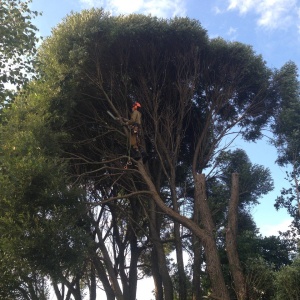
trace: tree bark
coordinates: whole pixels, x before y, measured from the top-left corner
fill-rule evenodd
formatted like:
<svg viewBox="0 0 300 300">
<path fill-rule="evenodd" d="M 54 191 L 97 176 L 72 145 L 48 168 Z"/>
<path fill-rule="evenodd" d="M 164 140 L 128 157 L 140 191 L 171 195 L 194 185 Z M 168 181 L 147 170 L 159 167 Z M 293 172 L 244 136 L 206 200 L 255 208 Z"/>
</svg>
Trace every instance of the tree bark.
<svg viewBox="0 0 300 300">
<path fill-rule="evenodd" d="M 211 281 L 212 294 L 218 298 L 225 299 L 229 299 L 229 295 L 222 272 L 220 260 L 215 238 L 215 227 L 207 199 L 206 195 L 205 178 L 205 174 L 196 174 L 195 183 L 195 193 L 194 200 L 199 206 L 200 221 L 206 233 L 205 239 L 202 239 L 203 244 L 205 253 L 207 270 Z"/>
<path fill-rule="evenodd" d="M 200 238 L 203 243 L 203 246 L 205 250 L 207 267 L 208 273 L 212 284 L 213 292 L 213 296 L 214 296 L 223 300 L 230 300 L 228 291 L 225 284 L 224 278 L 222 273 L 220 259 L 218 253 L 214 236 L 214 229 L 211 223 L 211 215 L 206 198 L 199 199 L 201 204 L 200 211 L 201 219 L 203 219 L 203 224 L 209 228 L 201 229 L 194 221 L 183 216 L 176 212 L 172 209 L 165 205 L 164 201 L 160 197 L 150 177 L 144 167 L 143 163 L 140 160 L 137 165 L 139 171 L 149 188 L 149 190 L 152 194 L 153 199 L 159 208 L 170 217 L 177 221 L 192 231 L 196 236 Z M 195 187 L 196 193 L 201 195 L 201 189 L 202 185 L 198 186 L 197 185 L 205 175 L 196 176 L 196 185 Z"/>
<path fill-rule="evenodd" d="M 176 255 L 178 270 L 179 290 L 178 292 L 179 300 L 186 300 L 187 298 L 186 276 L 185 274 L 183 258 L 183 253 L 181 237 L 180 232 L 180 223 L 176 221 L 174 221 L 174 231 L 175 245 Z M 175 172 L 174 167 L 171 172 L 171 178 L 170 182 L 171 188 L 171 193 L 173 208 L 175 212 L 179 214 L 179 209 L 176 192 L 175 181 Z"/>
<path fill-rule="evenodd" d="M 193 266 L 193 270 L 192 289 L 192 299 L 195 300 L 201 300 L 202 298 L 201 283 L 200 279 L 201 269 L 201 260 L 202 248 L 200 239 L 194 235 L 193 234 L 192 240 L 193 244 L 192 246 L 194 255 Z"/>
<path fill-rule="evenodd" d="M 184 267 L 183 257 L 183 253 L 181 240 L 180 231 L 180 225 L 179 223 L 175 221 L 174 224 L 174 232 L 175 242 L 176 256 L 178 269 L 179 289 L 178 293 L 179 299 L 180 300 L 186 300 L 187 298 L 186 278 Z"/>
<path fill-rule="evenodd" d="M 165 255 L 164 249 L 160 239 L 159 232 L 159 231 L 156 225 L 156 210 L 152 210 L 152 212 L 150 212 L 150 223 L 149 221 L 150 229 L 150 237 L 153 244 L 153 250 L 155 253 L 154 257 L 156 257 L 158 261 L 153 261 L 151 262 L 158 265 L 158 269 L 163 285 L 163 292 L 164 296 L 163 299 L 166 300 L 173 300 L 173 284 L 168 271 L 166 258 Z M 155 207 L 155 205 L 152 206 Z"/>
<path fill-rule="evenodd" d="M 201 262 L 202 248 L 201 241 L 193 232 L 192 235 L 192 248 L 194 256 L 193 263 L 193 269 L 192 290 L 192 300 L 200 300 L 202 299 L 200 281 L 201 266 Z M 200 216 L 199 209 L 200 203 L 199 205 L 198 199 L 194 199 L 194 213 L 193 218 L 194 222 L 200 226 Z"/>
<path fill-rule="evenodd" d="M 163 289 L 162 279 L 159 271 L 158 262 L 157 264 L 158 260 L 157 254 L 155 249 L 153 248 L 151 252 L 151 259 L 152 263 L 151 266 L 152 274 L 154 282 L 155 290 L 155 299 L 158 300 L 164 300 Z"/>
<path fill-rule="evenodd" d="M 246 300 L 246 288 L 244 275 L 241 266 L 237 249 L 237 218 L 238 214 L 239 192 L 239 177 L 238 173 L 233 173 L 232 176 L 231 199 L 230 199 L 228 215 L 228 223 L 226 231 L 226 244 L 227 254 L 229 265 L 234 281 L 235 290 L 238 300 Z"/>
<path fill-rule="evenodd" d="M 64 299 L 64 295 L 62 295 L 59 289 L 57 282 L 52 281 L 52 285 L 56 296 L 57 300 L 62 300 Z"/>
<path fill-rule="evenodd" d="M 104 290 L 106 294 L 107 300 L 115 300 L 115 295 L 114 291 L 111 286 L 107 277 L 105 269 L 101 262 L 97 256 L 97 254 L 94 254 L 92 255 L 93 259 L 93 263 L 94 265 L 100 280 L 102 282 Z"/>
<path fill-rule="evenodd" d="M 101 230 L 100 232 L 99 228 L 96 228 L 96 231 L 99 243 L 99 247 L 103 256 L 105 265 L 107 270 L 108 275 L 113 291 L 114 289 L 115 296 L 117 300 L 124 300 L 123 294 L 120 287 L 118 282 L 117 277 L 115 274 L 113 266 L 108 252 L 102 237 Z"/>
<path fill-rule="evenodd" d="M 129 300 L 136 300 L 137 285 L 138 277 L 138 264 L 139 258 L 143 249 L 142 247 L 138 247 L 138 237 L 140 230 L 139 224 L 135 219 L 143 219 L 145 215 L 141 213 L 142 211 L 140 206 L 140 202 L 136 199 L 130 199 L 130 203 L 132 211 L 132 216 L 130 216 L 130 220 L 127 234 L 130 245 L 131 256 L 130 257 L 130 263 L 128 279 L 129 289 Z"/>
<path fill-rule="evenodd" d="M 133 240 L 132 238 L 130 242 L 131 253 L 131 257 L 129 273 L 129 281 L 128 279 L 129 285 L 129 300 L 136 300 L 137 284 L 138 275 L 137 268 L 138 270 L 137 264 L 138 266 L 138 260 L 141 252 L 137 245 L 137 241 L 136 236 Z"/>
<path fill-rule="evenodd" d="M 91 262 L 90 269 L 90 300 L 96 300 L 96 294 L 97 296 L 96 288 L 97 290 L 96 279 L 95 268 L 93 264 Z"/>
</svg>

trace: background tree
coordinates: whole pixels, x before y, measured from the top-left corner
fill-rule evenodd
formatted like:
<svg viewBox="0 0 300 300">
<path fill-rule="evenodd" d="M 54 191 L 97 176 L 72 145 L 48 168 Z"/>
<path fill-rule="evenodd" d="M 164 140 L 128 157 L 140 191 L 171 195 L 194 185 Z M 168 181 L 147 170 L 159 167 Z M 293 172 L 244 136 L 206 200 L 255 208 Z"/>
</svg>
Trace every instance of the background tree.
<svg viewBox="0 0 300 300">
<path fill-rule="evenodd" d="M 0 109 L 6 102 L 7 98 L 11 93 L 9 84 L 16 88 L 20 88 L 33 74 L 33 59 L 36 53 L 36 45 L 39 40 L 36 35 L 37 29 L 32 23 L 32 20 L 38 15 L 38 11 L 31 11 L 30 6 L 31 0 L 27 1 L 3 0 L 5 1 L 1 1 L 0 18 L 0 36 L 1 34 L 0 49 Z"/>
<path fill-rule="evenodd" d="M 281 271 L 277 273 L 276 278 L 276 284 L 277 290 L 276 295 L 276 299 L 280 300 L 281 299 L 298 299 L 300 294 L 299 287 L 296 283 L 299 279 L 300 273 L 299 262 L 299 258 L 298 258 L 289 266 L 287 266 L 281 269 Z"/>
<path fill-rule="evenodd" d="M 273 128 L 275 136 L 274 144 L 278 151 L 278 156 L 277 163 L 282 166 L 288 166 L 292 169 L 287 174 L 287 178 L 291 185 L 291 188 L 287 189 L 283 189 L 280 197 L 278 197 L 276 207 L 285 207 L 294 219 L 294 226 L 299 227 L 299 215 L 300 211 L 299 182 L 298 178 L 299 176 L 299 115 L 300 111 L 299 92 L 300 91 L 299 82 L 297 78 L 298 74 L 297 66 L 293 62 L 288 62 L 277 72 L 276 76 L 279 91 L 282 95 L 282 104 L 280 109 L 275 118 Z"/>
<path fill-rule="evenodd" d="M 65 175 L 65 164 L 58 157 L 60 140 L 64 137 L 59 134 L 53 133 L 49 126 L 49 117 L 45 103 L 41 99 L 43 92 L 39 90 L 40 95 L 16 98 L 11 108 L 4 110 L 5 124 L 1 126 L 1 174 L 0 178 L 1 186 L 1 223 L 1 268 L 7 271 L 1 273 L 3 286 L 3 291 L 9 291 L 10 295 L 21 295 L 20 300 L 29 297 L 33 299 L 46 298 L 47 294 L 46 276 L 50 276 L 54 281 L 61 281 L 67 284 L 70 290 L 75 283 L 67 283 L 82 267 L 85 262 L 85 258 L 90 238 L 86 237 L 86 233 L 80 226 L 76 226 L 79 218 L 85 218 L 85 213 L 81 212 L 81 205 L 79 200 L 82 195 L 82 190 L 70 188 L 70 184 Z M 78 285 L 77 290 L 81 291 Z M 28 112 L 29 104 L 31 108 Z"/>
</svg>

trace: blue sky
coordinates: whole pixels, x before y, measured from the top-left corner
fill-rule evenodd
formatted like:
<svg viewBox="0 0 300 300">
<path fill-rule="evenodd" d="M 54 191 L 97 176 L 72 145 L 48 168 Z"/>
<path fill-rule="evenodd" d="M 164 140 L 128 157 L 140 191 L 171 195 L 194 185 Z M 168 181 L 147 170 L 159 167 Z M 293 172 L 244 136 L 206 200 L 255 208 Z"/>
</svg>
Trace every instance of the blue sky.
<svg viewBox="0 0 300 300">
<path fill-rule="evenodd" d="M 35 23 L 40 31 L 40 35 L 44 37 L 49 36 L 52 28 L 62 21 L 64 17 L 72 11 L 77 11 L 94 7 L 102 7 L 113 15 L 135 13 L 151 14 L 159 17 L 168 18 L 176 16 L 187 16 L 198 20 L 207 31 L 210 38 L 221 37 L 229 41 L 237 41 L 251 45 L 257 54 L 261 54 L 269 67 L 274 68 L 279 68 L 290 59 L 300 66 L 300 0 L 50 0 L 33 0 L 32 8 L 39 11 L 43 12 L 43 16 L 36 18 Z M 260 205 L 253 209 L 253 216 L 263 235 L 275 234 L 279 230 L 284 230 L 289 222 L 289 218 L 285 211 L 276 212 L 273 206 L 275 198 L 279 195 L 280 189 L 287 184 L 284 180 L 285 170 L 275 166 L 276 150 L 264 140 L 254 144 L 239 142 L 235 142 L 234 146 L 245 148 L 252 162 L 270 168 L 275 182 L 275 190 L 263 198 Z"/>
</svg>

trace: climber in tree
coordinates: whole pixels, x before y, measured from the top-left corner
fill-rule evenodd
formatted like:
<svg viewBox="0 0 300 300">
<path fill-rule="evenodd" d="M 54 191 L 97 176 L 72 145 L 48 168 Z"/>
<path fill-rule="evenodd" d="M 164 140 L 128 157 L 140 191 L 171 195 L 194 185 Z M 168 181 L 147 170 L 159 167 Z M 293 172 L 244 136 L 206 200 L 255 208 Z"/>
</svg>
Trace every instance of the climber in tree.
<svg viewBox="0 0 300 300">
<path fill-rule="evenodd" d="M 125 123 L 125 125 L 129 125 L 130 137 L 130 144 L 132 152 L 132 157 L 135 159 L 140 159 L 142 155 L 140 138 L 141 130 L 141 116 L 142 118 L 141 110 L 141 106 L 139 102 L 134 102 L 132 107 L 132 111 L 130 119 L 123 119 Z"/>
</svg>

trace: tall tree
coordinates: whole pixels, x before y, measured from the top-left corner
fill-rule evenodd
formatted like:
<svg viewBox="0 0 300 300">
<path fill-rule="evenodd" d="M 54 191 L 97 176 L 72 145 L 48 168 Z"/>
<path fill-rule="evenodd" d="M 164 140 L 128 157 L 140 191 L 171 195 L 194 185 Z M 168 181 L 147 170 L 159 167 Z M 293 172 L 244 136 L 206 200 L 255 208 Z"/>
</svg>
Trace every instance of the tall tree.
<svg viewBox="0 0 300 300">
<path fill-rule="evenodd" d="M 174 299 L 174 289 L 166 255 L 173 248 L 176 252 L 179 289 L 178 299 L 187 299 L 187 289 L 183 258 L 182 228 L 193 235 L 194 250 L 203 250 L 206 268 L 210 281 L 211 299 L 230 299 L 219 255 L 216 220 L 212 208 L 208 186 L 203 170 L 210 166 L 224 138 L 238 128 L 244 138 L 254 140 L 260 136 L 260 130 L 266 123 L 276 107 L 272 82 L 272 73 L 266 66 L 262 58 L 254 53 L 251 47 L 240 43 L 228 43 L 221 39 L 209 40 L 205 31 L 197 21 L 184 18 L 166 20 L 140 15 L 112 17 L 101 10 L 94 9 L 70 15 L 53 30 L 53 35 L 44 42 L 39 51 L 39 71 L 41 80 L 33 83 L 33 93 L 24 104 L 24 113 L 14 114 L 10 122 L 16 122 L 14 128 L 28 127 L 20 141 L 33 147 L 25 146 L 29 173 L 23 185 L 29 191 L 35 180 L 46 178 L 30 197 L 39 203 L 31 212 L 39 217 L 41 207 L 47 227 L 38 227 L 36 235 L 47 228 L 47 233 L 59 233 L 55 242 L 58 252 L 66 247 L 74 259 L 65 261 L 54 255 L 53 260 L 59 267 L 52 275 L 57 295 L 63 298 L 63 292 L 58 289 L 58 283 L 68 288 L 66 296 L 81 300 L 80 287 L 83 283 L 95 298 L 96 275 L 101 282 L 109 299 L 135 299 L 137 270 L 145 270 L 148 266 L 139 267 L 138 262 L 150 260 L 155 284 L 156 299 Z M 143 110 L 143 142 L 150 156 L 147 164 L 132 159 L 128 167 L 128 131 L 116 118 L 127 116 L 131 103 L 136 100 L 141 103 Z M 18 155 L 16 161 L 9 154 L 9 141 L 14 140 L 19 134 L 9 134 L 9 127 L 3 126 L 7 141 L 2 147 L 7 156 L 7 167 L 10 173 L 20 178 L 16 165 L 24 156 Z M 183 186 L 193 186 L 189 194 L 192 210 L 187 214 L 181 208 L 187 190 Z M 42 151 L 40 167 L 47 172 L 37 173 L 31 154 Z M 29 120 L 35 108 L 45 109 L 33 118 L 45 123 L 32 129 Z M 41 260 L 47 248 L 31 260 L 45 272 L 51 272 L 45 265 L 42 269 Z M 19 193 L 15 203 L 28 203 L 28 194 Z M 16 191 L 11 182 L 8 190 L 7 199 L 13 198 Z M 199 298 L 199 281 L 195 280 L 194 295 Z M 12 179 L 3 172 L 1 176 L 4 183 Z M 41 194 L 52 200 L 40 204 Z M 28 204 L 22 208 L 26 211 L 32 207 Z M 50 130 L 46 135 L 38 133 L 44 130 Z M 77 265 L 80 254 L 84 259 Z M 37 179 L 30 172 L 40 174 Z M 62 216 L 66 216 L 67 227 Z M 68 230 L 62 232 L 64 225 Z"/>
<path fill-rule="evenodd" d="M 276 79 L 278 82 L 277 86 L 282 99 L 281 108 L 275 116 L 273 127 L 275 138 L 273 143 L 278 151 L 278 156 L 277 163 L 281 166 L 286 166 L 290 169 L 287 173 L 287 179 L 290 183 L 290 187 L 282 189 L 281 196 L 278 197 L 276 203 L 276 208 L 285 207 L 294 219 L 293 224 L 299 235 L 300 226 L 299 221 L 300 212 L 299 175 L 300 167 L 299 163 L 300 153 L 299 135 L 300 133 L 299 128 L 300 100 L 299 96 L 300 91 L 300 87 L 298 79 L 298 67 L 292 62 L 287 62 L 281 69 L 276 71 Z"/>
<path fill-rule="evenodd" d="M 36 53 L 36 46 L 38 39 L 36 35 L 37 28 L 31 21 L 38 15 L 38 11 L 31 11 L 30 6 L 31 1 L 2 0 L 0 4 L 0 37 L 1 35 L 0 47 L 0 107 L 5 104 L 5 102 L 10 94 L 9 87 L 7 84 L 11 84 L 15 88 L 20 88 L 33 74 L 33 59 Z"/>
</svg>

